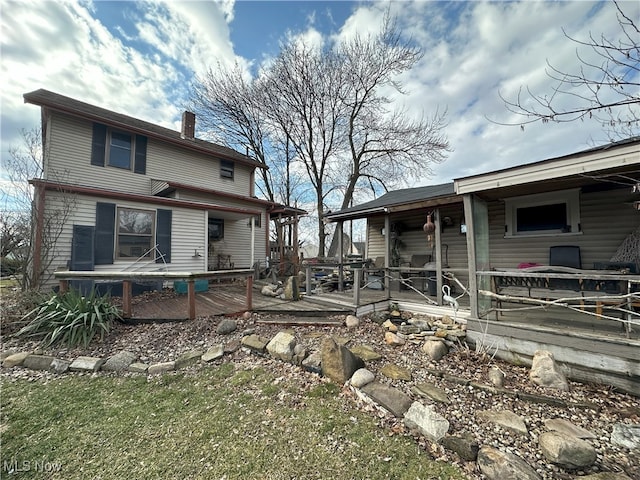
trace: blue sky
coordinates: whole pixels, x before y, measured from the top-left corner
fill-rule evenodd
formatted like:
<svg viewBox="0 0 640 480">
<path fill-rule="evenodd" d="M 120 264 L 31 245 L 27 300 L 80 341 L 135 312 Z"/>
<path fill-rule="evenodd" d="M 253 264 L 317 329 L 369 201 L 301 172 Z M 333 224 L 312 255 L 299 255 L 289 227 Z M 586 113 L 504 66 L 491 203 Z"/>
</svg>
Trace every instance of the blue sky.
<svg viewBox="0 0 640 480">
<path fill-rule="evenodd" d="M 23 103 L 23 93 L 42 88 L 178 130 L 191 80 L 219 62 L 229 64 L 237 62 L 251 73 L 277 53 L 282 39 L 300 37 L 319 43 L 378 30 L 387 7 L 404 33 L 425 51 L 424 59 L 402 78 L 407 95 L 394 97 L 410 116 L 430 115 L 437 109 L 449 111 L 447 133 L 453 150 L 447 161 L 406 186 L 434 184 L 477 173 L 572 153 L 601 143 L 607 139 L 597 121 L 562 125 L 532 125 L 522 130 L 489 122 L 486 117 L 503 122 L 518 120 L 507 112 L 499 95 L 514 99 L 520 87 L 529 87 L 538 94 L 549 93 L 553 84 L 545 74 L 546 61 L 567 70 L 577 70 L 576 45 L 563 36 L 562 27 L 570 36 L 587 41 L 589 33 L 615 38 L 619 30 L 612 3 L 584 1 L 464 2 L 398 1 L 390 2 L 304 1 L 194 1 L 110 2 L 83 0 L 48 1 L 6 0 L 0 3 L 2 103 L 1 124 L 2 158 L 6 158 L 9 147 L 20 145 L 19 131 L 39 125 L 39 108 Z M 640 17 L 640 2 L 620 2 L 631 17 Z M 581 49 L 581 54 L 588 57 L 591 53 Z"/>
</svg>

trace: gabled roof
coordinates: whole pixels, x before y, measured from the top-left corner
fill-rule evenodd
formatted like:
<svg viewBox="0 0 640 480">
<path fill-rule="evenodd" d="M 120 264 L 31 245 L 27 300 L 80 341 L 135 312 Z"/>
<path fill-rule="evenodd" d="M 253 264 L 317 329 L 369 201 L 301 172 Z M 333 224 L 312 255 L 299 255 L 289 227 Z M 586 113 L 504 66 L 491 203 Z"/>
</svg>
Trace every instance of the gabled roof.
<svg viewBox="0 0 640 480">
<path fill-rule="evenodd" d="M 383 214 L 390 211 L 408 210 L 412 208 L 419 208 L 425 205 L 432 205 L 459 202 L 460 200 L 455 195 L 453 182 L 444 184 L 434 185 L 391 191 L 374 200 L 338 211 L 327 214 L 326 219 L 330 221 L 335 221 L 362 218 L 377 214 Z"/>
<path fill-rule="evenodd" d="M 540 183 L 551 180 L 576 178 L 597 172 L 623 172 L 628 169 L 635 170 L 640 163 L 640 136 L 631 138 L 603 145 L 567 155 L 470 176 L 456 179 L 454 181 L 456 193 L 461 194 L 473 193 L 484 191 L 510 188 L 517 189 L 526 184 Z"/>
<path fill-rule="evenodd" d="M 189 149 L 220 158 L 231 160 L 250 166 L 258 168 L 267 168 L 264 164 L 225 146 L 198 139 L 192 139 L 182 138 L 181 133 L 173 130 L 122 114 L 118 113 L 86 103 L 44 89 L 40 89 L 23 95 L 25 103 L 30 103 L 83 118 L 151 137 Z"/>
</svg>

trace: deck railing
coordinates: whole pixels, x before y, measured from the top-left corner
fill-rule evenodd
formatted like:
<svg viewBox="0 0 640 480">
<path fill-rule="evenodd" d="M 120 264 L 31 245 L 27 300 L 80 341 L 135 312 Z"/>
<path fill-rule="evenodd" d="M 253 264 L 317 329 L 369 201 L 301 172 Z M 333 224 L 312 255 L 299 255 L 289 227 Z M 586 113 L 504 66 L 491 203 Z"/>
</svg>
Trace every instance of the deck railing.
<svg viewBox="0 0 640 480">
<path fill-rule="evenodd" d="M 509 302 L 527 304 L 529 308 L 546 308 L 552 306 L 560 306 L 589 315 L 594 315 L 600 318 L 623 322 L 628 333 L 632 325 L 640 325 L 640 312 L 634 310 L 640 306 L 640 275 L 631 274 L 612 270 L 586 270 L 554 266 L 540 266 L 521 269 L 499 269 L 477 272 L 479 289 L 478 295 L 496 303 L 495 308 L 485 309 L 485 315 L 493 311 L 498 312 L 507 310 L 501 304 Z M 622 319 L 605 313 L 605 308 L 622 314 Z"/>
<path fill-rule="evenodd" d="M 187 285 L 187 301 L 188 317 L 191 321 L 196 318 L 195 291 L 195 281 L 201 279 L 246 278 L 246 304 L 247 310 L 252 310 L 253 279 L 254 269 L 235 269 L 233 270 L 225 270 L 201 272 L 168 272 L 164 271 L 144 272 L 115 272 L 93 271 L 59 271 L 54 273 L 55 277 L 59 280 L 60 292 L 64 294 L 69 288 L 69 280 L 101 280 L 106 281 L 110 280 L 123 282 L 123 294 L 122 298 L 123 310 L 123 318 L 131 318 L 132 314 L 132 282 L 140 280 L 162 280 L 185 281 Z"/>
</svg>

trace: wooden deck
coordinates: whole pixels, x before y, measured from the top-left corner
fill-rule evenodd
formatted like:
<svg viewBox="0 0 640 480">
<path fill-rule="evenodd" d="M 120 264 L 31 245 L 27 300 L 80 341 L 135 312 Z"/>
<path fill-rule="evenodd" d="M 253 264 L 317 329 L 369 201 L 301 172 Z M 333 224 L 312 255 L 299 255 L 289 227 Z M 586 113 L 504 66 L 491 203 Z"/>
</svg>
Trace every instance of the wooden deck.
<svg viewBox="0 0 640 480">
<path fill-rule="evenodd" d="M 210 283 L 208 292 L 197 293 L 195 297 L 197 317 L 225 315 L 230 316 L 240 315 L 246 311 L 246 287 L 238 283 L 214 283 Z M 288 315 L 298 317 L 324 317 L 341 314 L 351 313 L 353 310 L 340 305 L 329 306 L 322 304 L 304 301 L 291 301 L 260 295 L 260 286 L 256 285 L 253 292 L 253 307 L 252 311 L 260 313 Z M 148 300 L 144 297 L 134 298 L 132 309 L 132 321 L 174 321 L 187 319 L 187 295 L 170 292 L 166 292 L 158 298 L 154 297 L 152 301 Z"/>
</svg>

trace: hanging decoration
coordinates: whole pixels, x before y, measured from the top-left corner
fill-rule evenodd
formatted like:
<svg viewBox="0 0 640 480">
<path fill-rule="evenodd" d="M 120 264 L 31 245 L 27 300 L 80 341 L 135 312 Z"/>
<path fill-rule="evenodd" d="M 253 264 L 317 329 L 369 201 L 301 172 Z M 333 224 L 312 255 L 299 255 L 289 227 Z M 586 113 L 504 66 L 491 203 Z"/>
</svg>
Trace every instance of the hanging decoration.
<svg viewBox="0 0 640 480">
<path fill-rule="evenodd" d="M 436 226 L 432 219 L 433 212 L 432 212 L 427 215 L 426 223 L 423 226 L 423 230 L 427 235 L 427 240 L 429 244 L 429 247 L 432 248 L 433 246 L 433 233 L 435 232 Z"/>
</svg>

